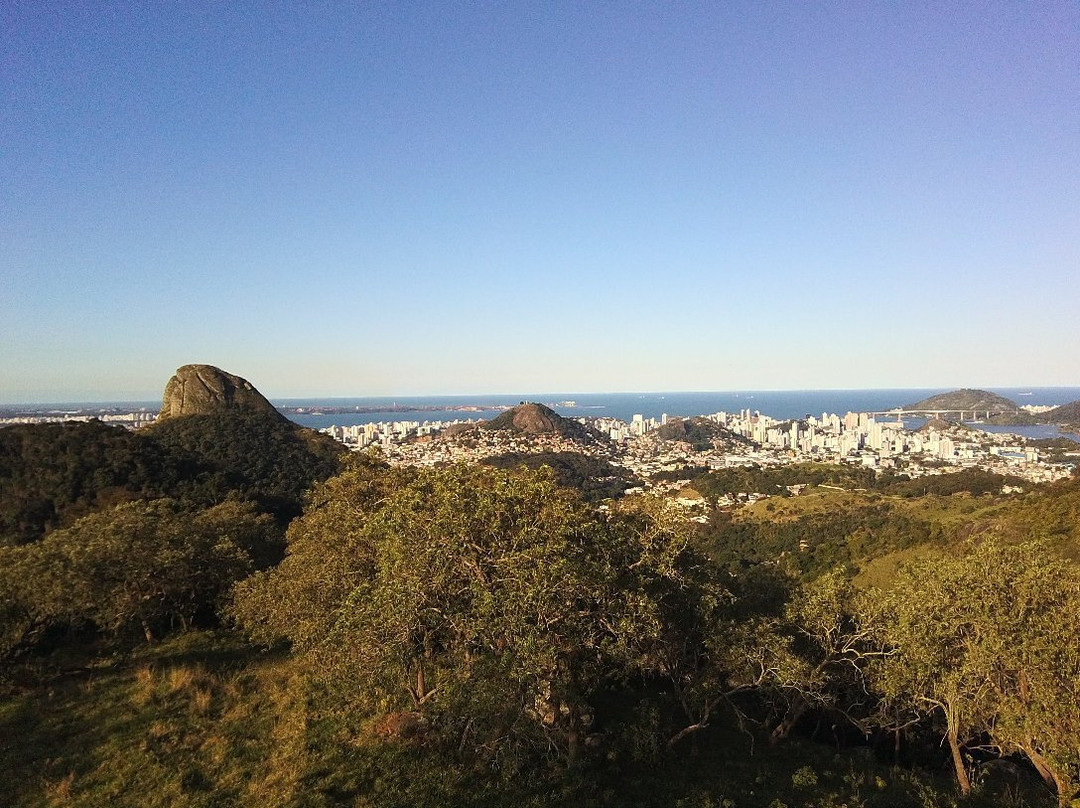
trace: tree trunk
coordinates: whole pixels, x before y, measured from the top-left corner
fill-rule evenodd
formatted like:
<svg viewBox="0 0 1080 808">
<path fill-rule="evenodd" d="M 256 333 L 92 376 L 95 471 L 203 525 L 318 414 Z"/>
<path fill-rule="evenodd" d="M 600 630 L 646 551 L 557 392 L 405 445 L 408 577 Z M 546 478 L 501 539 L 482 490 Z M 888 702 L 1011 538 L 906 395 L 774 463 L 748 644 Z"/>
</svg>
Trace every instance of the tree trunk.
<svg viewBox="0 0 1080 808">
<path fill-rule="evenodd" d="M 668 748 L 672 748 L 685 737 L 690 736 L 699 731 L 706 728 L 709 725 L 703 720 L 695 724 L 687 726 L 678 732 L 668 740 L 667 744 Z"/>
<path fill-rule="evenodd" d="M 960 746 L 958 741 L 957 730 L 954 722 L 950 717 L 949 725 L 947 735 L 953 762 L 959 785 L 963 796 L 969 795 L 971 790 L 971 786 L 970 782 L 963 759 Z"/>
<path fill-rule="evenodd" d="M 581 733 L 579 709 L 576 704 L 571 703 L 569 706 L 569 718 L 567 742 L 568 742 L 567 750 L 568 765 L 572 767 L 576 764 L 580 756 L 581 742 Z"/>
<path fill-rule="evenodd" d="M 1067 808 L 1071 803 L 1072 792 L 1068 783 L 1049 763 L 1041 754 L 1034 750 L 1034 744 L 1031 743 L 1026 751 L 1029 758 L 1047 785 L 1053 788 L 1057 794 L 1060 808 Z"/>
<path fill-rule="evenodd" d="M 798 698 L 789 708 L 784 718 L 773 730 L 770 735 L 770 743 L 774 744 L 786 739 L 794 728 L 799 720 L 806 710 L 808 706 L 807 702 L 802 698 Z"/>
</svg>

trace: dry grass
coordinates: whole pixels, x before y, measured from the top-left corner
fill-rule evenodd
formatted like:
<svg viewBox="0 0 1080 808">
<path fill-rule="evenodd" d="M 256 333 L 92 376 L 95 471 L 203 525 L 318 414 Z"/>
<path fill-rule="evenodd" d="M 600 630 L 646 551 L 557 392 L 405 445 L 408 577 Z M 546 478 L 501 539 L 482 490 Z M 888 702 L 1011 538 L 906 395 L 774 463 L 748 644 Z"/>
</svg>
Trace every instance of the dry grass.
<svg viewBox="0 0 1080 808">
<path fill-rule="evenodd" d="M 67 776 L 56 782 L 47 782 L 45 786 L 45 795 L 48 805 L 53 806 L 62 806 L 71 804 L 72 798 L 72 789 L 75 779 L 75 772 L 70 772 Z"/>
<path fill-rule="evenodd" d="M 274 722 L 272 726 L 270 752 L 257 773 L 247 781 L 246 795 L 251 804 L 266 806 L 283 806 L 291 804 L 311 763 L 308 744 L 308 731 L 307 686 L 302 677 L 290 675 L 288 665 L 275 668 L 267 668 L 265 677 L 260 683 L 261 691 L 268 696 L 273 706 Z"/>
<path fill-rule="evenodd" d="M 167 693 L 189 690 L 205 677 L 205 673 L 197 666 L 189 666 L 183 665 L 170 668 L 165 676 Z"/>
<path fill-rule="evenodd" d="M 847 508 L 860 506 L 871 502 L 870 497 L 861 493 L 833 490 L 815 487 L 796 497 L 771 497 L 743 507 L 736 510 L 733 517 L 736 522 L 756 521 L 777 522 L 794 521 L 806 516 L 817 513 L 828 513 Z"/>
<path fill-rule="evenodd" d="M 136 669 L 134 677 L 134 685 L 132 691 L 132 701 L 136 706 L 143 707 L 152 702 L 156 695 L 156 677 L 153 668 L 147 664 Z"/>
<path fill-rule="evenodd" d="M 231 682 L 225 682 L 199 665 L 179 665 L 171 667 L 162 673 L 157 673 L 152 666 L 144 665 L 135 670 L 131 700 L 136 706 L 143 707 L 167 698 L 188 697 L 191 711 L 197 718 L 209 715 L 217 694 L 221 693 L 226 701 L 232 702 L 244 698 L 243 691 Z"/>
<path fill-rule="evenodd" d="M 199 687 L 195 687 L 192 693 L 191 705 L 194 712 L 200 716 L 204 716 L 208 714 L 213 700 L 213 693 L 209 688 Z"/>
</svg>

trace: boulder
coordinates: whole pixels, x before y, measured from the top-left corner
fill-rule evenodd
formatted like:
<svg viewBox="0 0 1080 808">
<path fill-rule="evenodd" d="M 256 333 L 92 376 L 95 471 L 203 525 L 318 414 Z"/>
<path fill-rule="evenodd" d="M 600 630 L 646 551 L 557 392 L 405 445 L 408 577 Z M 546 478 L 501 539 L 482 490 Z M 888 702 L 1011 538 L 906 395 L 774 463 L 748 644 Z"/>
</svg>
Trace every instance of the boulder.
<svg viewBox="0 0 1080 808">
<path fill-rule="evenodd" d="M 162 407 L 157 420 L 186 415 L 215 413 L 223 410 L 246 409 L 270 413 L 280 418 L 284 418 L 264 396 L 247 380 L 210 365 L 200 364 L 190 364 L 178 368 L 165 387 Z"/>
</svg>

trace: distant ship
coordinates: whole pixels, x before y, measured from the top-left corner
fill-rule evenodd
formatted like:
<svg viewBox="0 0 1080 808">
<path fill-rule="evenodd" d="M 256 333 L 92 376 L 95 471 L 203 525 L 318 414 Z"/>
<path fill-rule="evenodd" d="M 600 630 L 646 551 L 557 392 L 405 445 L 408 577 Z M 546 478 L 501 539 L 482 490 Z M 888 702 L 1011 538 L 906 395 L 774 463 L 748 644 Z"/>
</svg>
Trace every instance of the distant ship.
<svg viewBox="0 0 1080 808">
<path fill-rule="evenodd" d="M 1017 394 L 1019 396 L 1031 396 L 1034 394 L 1031 392 L 1022 392 Z"/>
</svg>

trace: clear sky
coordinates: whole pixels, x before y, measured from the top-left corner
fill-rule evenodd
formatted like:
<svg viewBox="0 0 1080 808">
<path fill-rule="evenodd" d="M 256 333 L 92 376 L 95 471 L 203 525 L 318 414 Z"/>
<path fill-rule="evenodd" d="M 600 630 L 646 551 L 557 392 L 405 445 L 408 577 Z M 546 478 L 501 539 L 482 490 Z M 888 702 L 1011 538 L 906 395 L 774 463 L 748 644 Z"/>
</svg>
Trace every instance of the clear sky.
<svg viewBox="0 0 1080 808">
<path fill-rule="evenodd" d="M 32 2 L 0 1 L 0 403 L 155 398 L 177 365 L 203 361 L 246 377 L 270 397 L 441 393 L 1080 385 L 1080 2 L 953 2 L 461 3 Z"/>
</svg>

